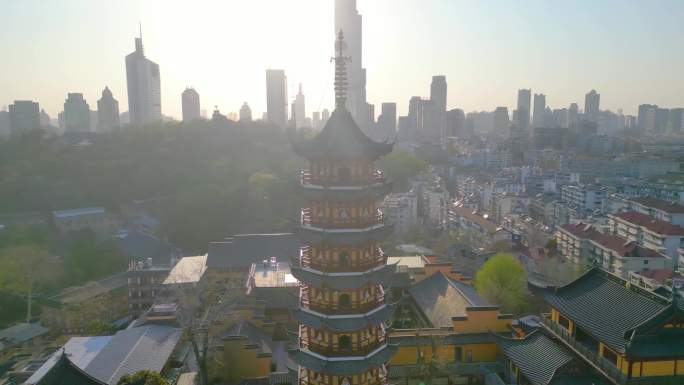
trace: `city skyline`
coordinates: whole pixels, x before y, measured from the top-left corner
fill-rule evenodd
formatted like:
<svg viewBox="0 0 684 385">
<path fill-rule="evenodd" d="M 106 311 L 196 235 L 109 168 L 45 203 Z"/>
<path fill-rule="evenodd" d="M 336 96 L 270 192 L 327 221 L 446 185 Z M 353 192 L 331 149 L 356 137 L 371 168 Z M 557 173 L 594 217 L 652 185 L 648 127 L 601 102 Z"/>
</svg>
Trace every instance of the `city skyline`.
<svg viewBox="0 0 684 385">
<path fill-rule="evenodd" d="M 497 106 L 515 107 L 516 89 L 525 88 L 547 95 L 547 106 L 563 109 L 573 102 L 583 105 L 584 94 L 594 88 L 602 95 L 600 108 L 636 115 L 638 104 L 651 103 L 666 107 L 681 106 L 682 77 L 677 75 L 684 56 L 677 47 L 684 34 L 676 22 L 684 13 L 684 6 L 676 1 L 659 2 L 657 8 L 638 2 L 606 1 L 589 15 L 582 12 L 586 0 L 565 6 L 564 28 L 547 29 L 558 21 L 557 8 L 540 1 L 531 1 L 529 5 L 512 13 L 500 2 L 474 4 L 457 1 L 397 2 L 358 0 L 357 8 L 363 19 L 364 66 L 367 70 L 368 102 L 375 105 L 376 115 L 382 102 L 397 102 L 397 115 L 406 115 L 410 96 L 429 96 L 429 81 L 434 74 L 446 75 L 449 86 L 447 108 L 493 111 Z M 7 27 L 6 39 L 0 40 L 0 50 L 7 59 L 4 68 L 15 75 L 0 79 L 0 106 L 8 106 L 15 100 L 35 100 L 53 117 L 58 116 L 66 93 L 82 93 L 89 104 L 93 105 L 106 85 L 118 100 L 127 101 L 124 58 L 131 50 L 131 41 L 138 34 L 138 24 L 141 20 L 147 56 L 161 65 L 163 114 L 181 119 L 181 92 L 190 85 L 202 95 L 203 109 L 210 110 L 215 104 L 223 111 L 237 111 L 246 100 L 259 117 L 266 108 L 264 69 L 283 68 L 289 79 L 290 104 L 300 81 L 306 90 L 308 112 L 318 111 L 333 106 L 331 85 L 332 65 L 320 58 L 332 53 L 334 34 L 334 2 L 304 0 L 287 4 L 266 0 L 229 4 L 202 2 L 190 8 L 175 2 L 163 3 L 163 17 L 153 17 L 162 7 L 161 3 L 122 1 L 117 6 L 73 0 L 59 3 L 30 1 L 6 4 L 0 23 Z M 236 13 L 256 22 L 220 22 Z M 41 23 L 42 29 L 30 30 L 29 17 Z M 659 23 L 645 22 L 641 15 L 646 12 Z M 105 47 L 92 43 L 97 39 L 109 42 Z M 23 44 L 28 36 L 33 44 Z M 543 35 L 535 45 L 528 44 Z M 671 60 L 656 60 L 667 55 Z"/>
</svg>

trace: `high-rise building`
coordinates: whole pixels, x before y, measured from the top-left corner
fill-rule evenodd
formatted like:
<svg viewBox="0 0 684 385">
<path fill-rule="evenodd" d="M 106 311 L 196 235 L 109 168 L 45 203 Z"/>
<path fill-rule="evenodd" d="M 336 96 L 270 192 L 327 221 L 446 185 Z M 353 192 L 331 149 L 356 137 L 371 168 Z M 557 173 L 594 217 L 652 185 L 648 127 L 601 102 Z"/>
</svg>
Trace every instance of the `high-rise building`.
<svg viewBox="0 0 684 385">
<path fill-rule="evenodd" d="M 320 111 L 314 111 L 312 114 L 312 127 L 317 130 L 319 130 L 321 127 L 322 129 L 321 120 L 321 116 Z"/>
<path fill-rule="evenodd" d="M 544 94 L 534 94 L 533 115 L 532 120 L 533 118 L 533 128 L 544 127 L 546 124 L 546 100 Z"/>
<path fill-rule="evenodd" d="M 356 6 L 356 0 L 335 0 L 335 36 L 342 30 L 344 37 L 344 41 L 347 46 L 346 55 L 351 58 L 350 62 L 347 69 L 348 85 L 347 94 L 347 107 L 358 125 L 363 129 L 368 129 L 368 107 L 366 99 L 366 71 L 363 67 L 362 46 L 362 17 L 358 12 Z"/>
<path fill-rule="evenodd" d="M 239 112 L 239 120 L 242 122 L 251 122 L 252 120 L 252 112 L 247 102 L 244 102 Z"/>
<path fill-rule="evenodd" d="M 515 124 L 517 129 L 522 133 L 523 132 L 528 133 L 530 127 L 531 99 L 531 89 L 520 89 L 518 92 L 516 118 Z"/>
<path fill-rule="evenodd" d="M 638 106 L 638 112 L 637 123 L 639 128 L 643 131 L 652 130 L 655 123 L 655 110 L 659 107 L 656 105 L 647 104 L 643 104 Z M 652 114 L 652 118 L 651 128 L 648 127 L 649 123 L 649 115 Z"/>
<path fill-rule="evenodd" d="M 670 110 L 669 125 L 671 132 L 674 132 L 678 133 L 684 131 L 684 108 L 672 108 Z"/>
<path fill-rule="evenodd" d="M 107 86 L 102 92 L 102 96 L 97 102 L 97 132 L 110 132 L 119 128 L 120 127 L 119 106 L 118 101 L 114 99 L 112 93 Z"/>
<path fill-rule="evenodd" d="M 452 137 L 463 136 L 465 133 L 465 112 L 461 109 L 452 109 L 447 111 L 446 115 L 445 134 L 444 132 L 445 137 Z"/>
<path fill-rule="evenodd" d="M 284 129 L 287 125 L 288 119 L 288 103 L 287 80 L 284 70 L 276 70 L 268 69 L 266 71 L 267 113 L 268 121 L 277 126 Z"/>
<path fill-rule="evenodd" d="M 432 76 L 432 80 L 430 90 L 430 99 L 435 106 L 437 108 L 442 111 L 446 111 L 447 99 L 447 86 L 446 77 L 442 75 Z"/>
<path fill-rule="evenodd" d="M 143 49 L 142 36 L 135 38 L 135 51 L 125 57 L 126 68 L 128 99 L 128 103 L 130 118 L 130 124 L 139 126 L 161 121 L 162 117 L 161 106 L 161 89 L 159 65 L 146 58 Z"/>
<path fill-rule="evenodd" d="M 378 129 L 378 138 L 386 138 L 390 139 L 396 137 L 397 122 L 396 103 L 381 103 L 381 113 L 378 119 L 377 125 Z"/>
<path fill-rule="evenodd" d="M 294 105 L 294 114 L 293 118 L 295 121 L 297 128 L 306 127 L 306 116 L 305 101 L 305 97 L 303 93 L 302 85 L 300 82 L 299 85 L 298 92 L 295 98 Z"/>
<path fill-rule="evenodd" d="M 336 107 L 328 123 L 315 138 L 292 144 L 294 152 L 308 160 L 310 172 L 301 179 L 302 194 L 309 203 L 309 207 L 302 210 L 298 236 L 302 245 L 299 264 L 291 269 L 291 274 L 301 283 L 299 306 L 292 314 L 299 323 L 298 348 L 290 352 L 290 357 L 298 366 L 298 384 L 309 384 L 313 381 L 339 385 L 388 383 L 387 363 L 397 350 L 397 345 L 389 344 L 385 325 L 392 314 L 391 305 L 387 304 L 383 288 L 393 276 L 395 267 L 387 264 L 387 258 L 378 247 L 380 242 L 392 233 L 392 229 L 376 205 L 377 200 L 387 194 L 388 183 L 375 166 L 376 160 L 392 151 L 392 144 L 376 142 L 366 136 L 345 107 L 344 82 L 344 62 L 338 53 L 336 64 Z"/>
<path fill-rule="evenodd" d="M 40 114 L 40 126 L 43 127 L 48 127 L 51 125 L 50 122 L 50 117 L 48 113 L 43 109 L 41 109 Z"/>
<path fill-rule="evenodd" d="M 197 91 L 193 88 L 186 88 L 182 93 L 181 97 L 182 99 L 182 114 L 184 122 L 188 122 L 196 120 L 201 119 L 200 97 Z"/>
<path fill-rule="evenodd" d="M 600 96 L 593 88 L 590 92 L 585 95 L 585 102 L 584 113 L 585 119 L 591 122 L 597 122 L 600 108 Z"/>
<path fill-rule="evenodd" d="M 38 102 L 17 100 L 9 106 L 9 120 L 11 133 L 18 133 L 39 128 L 41 128 L 39 106 Z"/>
<path fill-rule="evenodd" d="M 553 127 L 568 128 L 568 117 L 569 113 L 567 107 L 562 109 L 554 109 L 552 113 L 551 126 Z"/>
<path fill-rule="evenodd" d="M 68 93 L 68 96 L 64 104 L 64 129 L 66 133 L 89 132 L 91 123 L 90 110 L 89 106 L 83 97 L 83 93 Z"/>
<path fill-rule="evenodd" d="M 322 124 L 325 125 L 329 119 L 330 117 L 330 113 L 328 109 L 324 109 L 321 116 Z"/>
<path fill-rule="evenodd" d="M 664 133 L 668 131 L 670 114 L 670 109 L 658 108 L 655 111 L 655 116 L 654 131 L 658 133 Z"/>
<path fill-rule="evenodd" d="M 0 110 L 0 136 L 7 136 L 11 134 L 10 125 L 9 112 L 5 109 L 7 108 L 3 106 Z"/>
<path fill-rule="evenodd" d="M 510 125 L 510 120 L 508 111 L 507 107 L 502 106 L 496 108 L 494 112 L 494 117 L 493 130 L 496 135 L 504 135 L 508 133 Z"/>
<path fill-rule="evenodd" d="M 577 103 L 571 103 L 571 104 L 568 109 L 568 128 L 572 129 L 573 130 L 577 130 L 579 125 L 579 108 Z"/>
</svg>

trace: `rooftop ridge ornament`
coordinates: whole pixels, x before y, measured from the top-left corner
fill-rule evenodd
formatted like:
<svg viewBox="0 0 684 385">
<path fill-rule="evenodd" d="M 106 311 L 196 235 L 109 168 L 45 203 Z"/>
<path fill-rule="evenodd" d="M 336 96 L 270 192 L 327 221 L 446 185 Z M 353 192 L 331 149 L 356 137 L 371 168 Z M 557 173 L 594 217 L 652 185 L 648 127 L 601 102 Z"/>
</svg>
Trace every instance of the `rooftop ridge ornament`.
<svg viewBox="0 0 684 385">
<path fill-rule="evenodd" d="M 334 84 L 335 94 L 336 108 L 345 108 L 346 104 L 347 90 L 347 78 L 346 63 L 351 61 L 351 57 L 347 56 L 343 56 L 343 52 L 348 47 L 344 41 L 344 36 L 342 30 L 340 30 L 335 44 L 336 56 L 330 59 L 335 62 L 335 80 Z"/>
</svg>

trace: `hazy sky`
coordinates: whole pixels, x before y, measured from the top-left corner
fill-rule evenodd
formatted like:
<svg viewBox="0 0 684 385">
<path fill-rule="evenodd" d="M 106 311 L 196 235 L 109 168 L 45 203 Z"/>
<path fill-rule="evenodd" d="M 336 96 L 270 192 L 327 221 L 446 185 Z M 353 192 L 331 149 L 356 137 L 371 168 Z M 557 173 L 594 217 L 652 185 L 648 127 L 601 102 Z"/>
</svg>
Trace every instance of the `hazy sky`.
<svg viewBox="0 0 684 385">
<path fill-rule="evenodd" d="M 601 107 L 635 114 L 637 104 L 649 102 L 668 107 L 684 105 L 684 0 L 524 0 L 356 0 L 364 22 L 364 65 L 368 69 L 367 94 L 370 103 L 397 101 L 400 114 L 405 112 L 411 95 L 427 96 L 432 74 L 446 74 L 449 88 L 448 107 L 470 110 L 492 110 L 499 105 L 514 106 L 518 87 L 545 93 L 550 107 L 564 107 L 575 100 L 583 108 L 584 94 L 593 87 L 601 93 Z M 18 99 L 36 99 L 54 118 L 61 109 L 67 92 L 82 92 L 93 110 L 104 86 L 108 85 L 120 103 L 121 112 L 127 110 L 124 56 L 132 51 L 141 20 L 146 55 L 161 65 L 163 114 L 180 117 L 180 94 L 186 86 L 194 86 L 201 95 L 202 108 L 210 112 L 216 104 L 223 113 L 235 111 L 247 100 L 258 118 L 265 107 L 265 68 L 285 68 L 288 77 L 290 98 L 295 96 L 298 81 L 303 83 L 307 101 L 307 113 L 333 105 L 332 84 L 333 0 L 282 0 L 164 1 L 22 0 L 0 0 L 0 107 Z"/>
</svg>

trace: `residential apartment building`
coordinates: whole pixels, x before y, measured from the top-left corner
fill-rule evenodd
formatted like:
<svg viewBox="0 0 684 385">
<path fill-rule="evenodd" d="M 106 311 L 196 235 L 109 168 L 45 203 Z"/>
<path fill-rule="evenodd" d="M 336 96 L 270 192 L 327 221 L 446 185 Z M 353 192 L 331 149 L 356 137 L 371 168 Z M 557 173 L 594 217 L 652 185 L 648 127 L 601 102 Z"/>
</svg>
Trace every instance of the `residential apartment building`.
<svg viewBox="0 0 684 385">
<path fill-rule="evenodd" d="M 580 210 L 587 211 L 591 211 L 601 209 L 603 205 L 603 202 L 606 196 L 606 187 L 595 185 L 569 185 L 563 187 L 561 190 L 561 199 L 564 201 L 577 206 Z"/>
<path fill-rule="evenodd" d="M 412 190 L 405 193 L 393 193 L 386 196 L 381 205 L 381 210 L 390 223 L 394 223 L 394 232 L 399 236 L 407 234 L 418 225 L 418 215 L 417 210 L 418 202 L 416 193 Z"/>
<path fill-rule="evenodd" d="M 655 198 L 647 197 L 636 197 L 627 201 L 630 210 L 638 212 L 672 224 L 684 227 L 684 206 L 678 203 L 672 203 Z"/>
<path fill-rule="evenodd" d="M 631 211 L 621 213 L 608 215 L 609 224 L 613 233 L 629 241 L 632 241 L 648 249 L 654 250 L 667 255 L 671 260 L 671 268 L 676 269 L 682 261 L 680 254 L 680 249 L 684 244 L 684 228 L 673 224 L 638 212 Z"/>
</svg>

